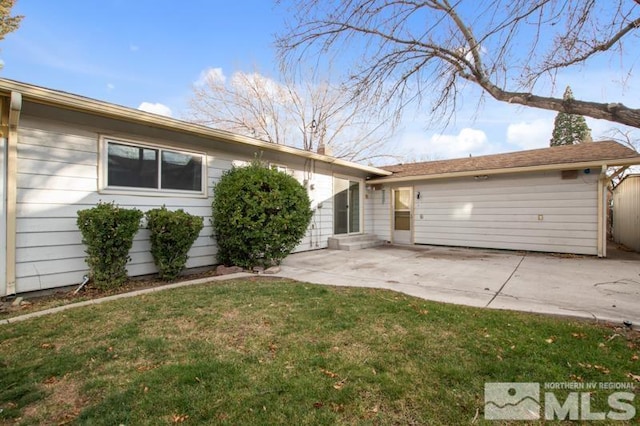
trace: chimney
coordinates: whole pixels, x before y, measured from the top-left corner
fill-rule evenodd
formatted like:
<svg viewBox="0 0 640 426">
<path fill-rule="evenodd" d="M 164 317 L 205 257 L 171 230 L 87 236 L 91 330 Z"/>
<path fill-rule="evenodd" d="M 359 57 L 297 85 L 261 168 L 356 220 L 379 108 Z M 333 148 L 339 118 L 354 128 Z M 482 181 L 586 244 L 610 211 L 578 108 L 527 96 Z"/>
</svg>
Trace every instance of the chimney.
<svg viewBox="0 0 640 426">
<path fill-rule="evenodd" d="M 321 155 L 325 155 L 330 156 L 332 155 L 332 149 L 328 146 L 323 143 L 322 143 L 318 146 L 317 151 L 317 153 Z"/>
</svg>

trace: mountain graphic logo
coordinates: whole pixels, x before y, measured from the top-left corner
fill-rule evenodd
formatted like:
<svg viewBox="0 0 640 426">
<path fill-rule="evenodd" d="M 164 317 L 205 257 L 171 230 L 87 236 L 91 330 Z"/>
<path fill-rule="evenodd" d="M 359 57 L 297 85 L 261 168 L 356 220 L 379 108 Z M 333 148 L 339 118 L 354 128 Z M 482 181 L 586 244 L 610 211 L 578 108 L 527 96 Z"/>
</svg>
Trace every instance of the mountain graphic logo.
<svg viewBox="0 0 640 426">
<path fill-rule="evenodd" d="M 536 420 L 540 419 L 540 387 L 539 383 L 507 383 L 485 383 L 485 400 L 484 409 L 485 419 L 492 420 Z"/>
</svg>

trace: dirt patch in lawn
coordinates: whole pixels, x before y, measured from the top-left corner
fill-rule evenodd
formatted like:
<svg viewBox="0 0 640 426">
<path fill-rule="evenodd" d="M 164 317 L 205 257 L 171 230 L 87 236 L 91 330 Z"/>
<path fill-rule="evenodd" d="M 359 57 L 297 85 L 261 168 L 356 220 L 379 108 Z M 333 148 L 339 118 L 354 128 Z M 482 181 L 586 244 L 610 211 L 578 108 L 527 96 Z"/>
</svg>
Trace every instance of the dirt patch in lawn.
<svg viewBox="0 0 640 426">
<path fill-rule="evenodd" d="M 45 419 L 52 424 L 56 424 L 61 425 L 71 423 L 80 413 L 83 407 L 87 405 L 90 399 L 80 393 L 80 384 L 75 380 L 66 375 L 60 378 L 53 376 L 45 380 L 41 385 L 47 395 L 44 399 L 25 407 L 22 420 L 33 421 L 39 422 Z"/>
</svg>

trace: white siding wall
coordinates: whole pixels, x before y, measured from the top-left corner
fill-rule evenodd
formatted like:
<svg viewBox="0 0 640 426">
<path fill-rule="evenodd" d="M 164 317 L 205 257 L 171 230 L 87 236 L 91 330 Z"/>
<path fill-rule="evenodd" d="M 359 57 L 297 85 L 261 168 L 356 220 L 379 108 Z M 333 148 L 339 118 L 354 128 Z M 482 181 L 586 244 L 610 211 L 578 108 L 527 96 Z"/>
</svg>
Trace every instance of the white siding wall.
<svg viewBox="0 0 640 426">
<path fill-rule="evenodd" d="M 614 241 L 624 245 L 637 251 L 640 251 L 640 176 L 628 176 L 614 189 L 613 204 L 613 229 Z"/>
<path fill-rule="evenodd" d="M 391 228 L 391 191 L 387 186 L 382 189 L 372 190 L 368 190 L 369 198 L 369 205 L 367 205 L 367 210 L 365 210 L 365 214 L 371 217 L 371 228 L 367 231 L 374 234 L 380 239 L 389 242 L 391 238 L 390 232 Z"/>
<path fill-rule="evenodd" d="M 325 174 L 321 173 L 312 174 L 310 181 L 313 186 L 308 192 L 310 197 L 313 214 L 309 228 L 300 244 L 296 248 L 294 252 L 304 251 L 323 248 L 327 248 L 327 240 L 329 236 L 333 235 L 333 215 L 332 176 L 327 170 Z M 302 172 L 296 170 L 295 177 L 303 184 Z"/>
<path fill-rule="evenodd" d="M 373 207 L 373 197 L 372 190 L 370 190 L 368 185 L 365 185 L 365 189 L 363 209 L 364 213 L 364 222 L 363 233 L 374 234 L 374 223 L 372 211 Z"/>
<path fill-rule="evenodd" d="M 18 147 L 16 284 L 18 293 L 77 284 L 87 272 L 84 249 L 76 222 L 78 210 L 94 207 L 99 201 L 114 202 L 123 207 L 134 207 L 144 211 L 165 205 L 172 210 L 181 209 L 204 218 L 204 227 L 189 253 L 188 268 L 215 264 L 216 244 L 212 238 L 211 213 L 212 187 L 237 157 L 214 151 L 207 152 L 207 197 L 166 197 L 131 195 L 111 195 L 98 193 L 98 132 L 35 119 L 26 116 L 22 119 Z M 315 175 L 315 202 L 322 200 L 323 208 L 316 210 L 311 229 L 297 251 L 326 247 L 326 237 L 332 234 L 331 173 Z M 141 228 L 134 240 L 127 269 L 132 277 L 157 272 L 150 253 L 149 232 Z M 154 140 L 158 144 L 171 146 L 171 140 Z M 297 171 L 295 177 L 301 177 L 303 172 Z"/>
<path fill-rule="evenodd" d="M 415 193 L 421 192 L 420 200 L 415 200 L 414 221 L 415 243 L 420 244 L 459 246 L 588 254 L 597 255 L 597 174 L 579 173 L 577 179 L 562 180 L 560 171 L 534 174 L 490 176 L 485 180 L 476 180 L 469 178 L 423 182 L 415 185 Z"/>
<path fill-rule="evenodd" d="M 61 281 L 62 285 L 80 282 L 86 268 L 80 234 L 75 224 L 76 210 L 91 207 L 84 199 L 97 190 L 97 139 L 91 135 L 79 132 L 75 135 L 24 128 L 19 131 L 17 188 L 16 287 L 18 292 L 22 292 L 54 287 Z"/>
</svg>

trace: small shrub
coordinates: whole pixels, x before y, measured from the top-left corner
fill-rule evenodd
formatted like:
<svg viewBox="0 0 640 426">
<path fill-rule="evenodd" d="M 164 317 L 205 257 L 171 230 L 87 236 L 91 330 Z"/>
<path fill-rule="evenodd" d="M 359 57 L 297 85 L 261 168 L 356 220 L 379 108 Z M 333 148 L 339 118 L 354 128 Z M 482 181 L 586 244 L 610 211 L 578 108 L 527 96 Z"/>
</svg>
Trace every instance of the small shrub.
<svg viewBox="0 0 640 426">
<path fill-rule="evenodd" d="M 159 271 L 159 275 L 162 280 L 170 281 L 176 278 L 184 268 L 188 258 L 187 254 L 203 227 L 203 218 L 185 213 L 182 209 L 175 211 L 170 211 L 164 207 L 150 210 L 146 213 L 147 227 L 151 233 L 151 252 L 155 263 Z"/>
<path fill-rule="evenodd" d="M 127 279 L 126 264 L 130 258 L 129 253 L 135 235 L 139 228 L 142 215 L 141 210 L 121 208 L 112 203 L 100 203 L 94 208 L 78 211 L 77 225 L 82 234 L 82 241 L 87 247 L 86 251 L 87 255 L 85 260 L 90 269 L 90 274 L 95 286 L 104 290 L 121 286 Z"/>
<path fill-rule="evenodd" d="M 214 189 L 214 200 L 212 204 L 214 233 L 218 247 L 218 261 L 227 265 L 234 265 L 250 268 L 256 266 L 267 267 L 281 262 L 299 243 L 304 235 L 311 219 L 310 201 L 305 189 L 291 176 L 268 168 L 256 160 L 250 166 L 232 169 L 224 173 Z"/>
</svg>

